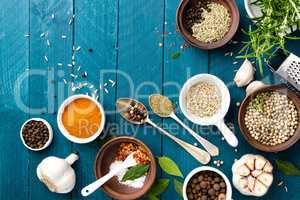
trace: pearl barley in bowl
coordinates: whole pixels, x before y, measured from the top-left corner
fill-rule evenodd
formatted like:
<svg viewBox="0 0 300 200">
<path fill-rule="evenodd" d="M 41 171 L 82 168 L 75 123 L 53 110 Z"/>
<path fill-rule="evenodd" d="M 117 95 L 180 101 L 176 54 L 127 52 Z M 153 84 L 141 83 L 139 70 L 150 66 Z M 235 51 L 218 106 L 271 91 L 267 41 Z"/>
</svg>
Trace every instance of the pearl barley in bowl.
<svg viewBox="0 0 300 200">
<path fill-rule="evenodd" d="M 101 133 L 104 127 L 105 121 L 105 114 L 103 109 L 99 102 L 87 95 L 73 95 L 65 100 L 60 107 L 58 112 L 57 119 L 58 126 L 63 135 L 69 140 L 76 143 L 88 143 L 96 139 Z"/>
</svg>

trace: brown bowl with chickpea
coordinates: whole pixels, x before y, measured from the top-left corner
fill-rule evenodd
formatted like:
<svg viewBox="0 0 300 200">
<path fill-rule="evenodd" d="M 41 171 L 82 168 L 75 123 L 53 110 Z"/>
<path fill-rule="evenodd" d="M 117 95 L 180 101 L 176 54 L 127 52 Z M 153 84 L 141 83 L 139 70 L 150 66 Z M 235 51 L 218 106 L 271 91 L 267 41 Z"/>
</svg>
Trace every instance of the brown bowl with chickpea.
<svg viewBox="0 0 300 200">
<path fill-rule="evenodd" d="M 239 110 L 238 121 L 240 129 L 247 142 L 255 148 L 262 151 L 269 152 L 276 152 L 283 151 L 289 148 L 299 140 L 300 136 L 300 125 L 299 121 L 300 117 L 300 99 L 294 92 L 282 85 L 271 85 L 258 90 L 247 96 L 242 103 Z"/>
</svg>

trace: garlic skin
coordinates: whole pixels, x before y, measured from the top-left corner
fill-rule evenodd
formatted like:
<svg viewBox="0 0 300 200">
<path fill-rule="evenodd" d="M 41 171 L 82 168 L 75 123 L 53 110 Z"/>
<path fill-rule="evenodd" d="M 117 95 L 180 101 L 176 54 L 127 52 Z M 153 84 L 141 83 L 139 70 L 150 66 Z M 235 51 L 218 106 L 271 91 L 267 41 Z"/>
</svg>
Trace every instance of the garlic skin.
<svg viewBox="0 0 300 200">
<path fill-rule="evenodd" d="M 247 85 L 254 79 L 254 75 L 255 71 L 254 67 L 253 67 L 251 62 L 247 59 L 245 59 L 243 63 L 237 72 L 235 76 L 234 81 L 238 87 L 242 87 Z"/>
<path fill-rule="evenodd" d="M 252 82 L 247 86 L 246 90 L 246 94 L 247 96 L 258 90 L 267 86 L 269 85 L 265 84 L 261 81 L 254 81 Z"/>
<path fill-rule="evenodd" d="M 74 171 L 71 165 L 79 158 L 77 154 L 70 154 L 66 159 L 62 159 L 57 157 L 51 156 L 46 158 L 38 165 L 37 170 L 37 175 L 40 181 L 44 183 L 48 188 L 51 192 L 60 193 L 67 193 L 73 190 L 76 180 L 76 176 Z"/>
<path fill-rule="evenodd" d="M 273 171 L 273 167 L 269 161 L 262 156 L 250 154 L 246 154 L 234 163 L 232 167 L 233 179 L 233 184 L 236 189 L 243 195 L 260 197 L 266 194 L 268 190 L 272 184 L 273 180 L 273 176 L 272 171 Z"/>
</svg>

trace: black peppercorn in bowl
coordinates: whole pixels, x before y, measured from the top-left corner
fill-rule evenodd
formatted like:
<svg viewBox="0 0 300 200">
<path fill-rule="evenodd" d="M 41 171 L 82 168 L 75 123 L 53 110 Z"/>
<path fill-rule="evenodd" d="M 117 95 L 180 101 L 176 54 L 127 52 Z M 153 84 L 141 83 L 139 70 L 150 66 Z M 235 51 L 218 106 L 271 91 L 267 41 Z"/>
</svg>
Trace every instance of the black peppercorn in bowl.
<svg viewBox="0 0 300 200">
<path fill-rule="evenodd" d="M 194 169 L 189 173 L 185 179 L 183 186 L 183 196 L 184 200 L 202 199 L 206 199 L 208 200 L 212 199 L 225 200 L 232 200 L 232 187 L 229 180 L 224 173 L 219 170 L 215 168 L 206 166 L 202 166 Z"/>
<path fill-rule="evenodd" d="M 178 30 L 186 41 L 191 45 L 198 48 L 206 50 L 210 50 L 218 48 L 223 46 L 229 42 L 233 37 L 237 31 L 239 25 L 240 17 L 239 11 L 237 6 L 235 0 L 182 0 L 177 10 L 176 19 L 176 24 Z M 199 15 L 200 10 L 199 7 L 199 3 L 202 4 L 210 3 L 211 2 L 220 4 L 224 6 L 228 11 L 230 15 L 230 24 L 228 30 L 222 38 L 212 42 L 208 43 L 199 40 L 194 37 L 190 26 L 191 20 L 193 23 L 198 20 L 196 15 Z"/>
<path fill-rule="evenodd" d="M 20 137 L 22 142 L 27 149 L 34 151 L 40 151 L 46 148 L 51 144 L 53 137 L 53 131 L 51 125 L 45 120 L 41 118 L 31 118 L 24 122 L 21 128 L 20 133 Z"/>
</svg>

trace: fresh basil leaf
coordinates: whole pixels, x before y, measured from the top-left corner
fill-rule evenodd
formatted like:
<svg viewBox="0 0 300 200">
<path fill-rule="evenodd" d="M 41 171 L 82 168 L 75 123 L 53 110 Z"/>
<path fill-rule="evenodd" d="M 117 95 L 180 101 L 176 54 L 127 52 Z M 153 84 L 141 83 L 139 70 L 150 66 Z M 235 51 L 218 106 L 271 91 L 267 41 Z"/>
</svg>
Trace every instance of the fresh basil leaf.
<svg viewBox="0 0 300 200">
<path fill-rule="evenodd" d="M 174 161 L 167 157 L 163 156 L 164 157 L 158 157 L 159 164 L 163 171 L 164 171 L 170 175 L 181 177 L 183 177 L 183 175 L 179 168 Z"/>
<path fill-rule="evenodd" d="M 151 188 L 147 194 L 147 195 L 158 196 L 164 192 L 167 188 L 169 184 L 170 180 L 169 182 L 169 179 L 160 179 L 156 181 Z"/>
<path fill-rule="evenodd" d="M 129 180 L 134 180 L 143 176 L 148 171 L 149 167 L 149 165 L 144 165 L 141 164 L 137 165 L 128 169 L 128 170 L 125 174 L 122 179 L 123 182 Z"/>
<path fill-rule="evenodd" d="M 281 171 L 284 175 L 289 176 L 300 176 L 300 170 L 293 164 L 287 161 L 280 160 L 276 160 L 277 167 L 279 171 Z"/>
<path fill-rule="evenodd" d="M 180 57 L 181 55 L 181 53 L 179 51 L 172 54 L 172 59 L 176 59 Z"/>
<path fill-rule="evenodd" d="M 159 198 L 151 194 L 147 194 L 146 197 L 148 200 L 159 200 Z"/>
<path fill-rule="evenodd" d="M 174 182 L 173 180 L 175 190 L 182 198 L 183 195 L 183 183 L 175 179 L 174 178 Z"/>
</svg>

